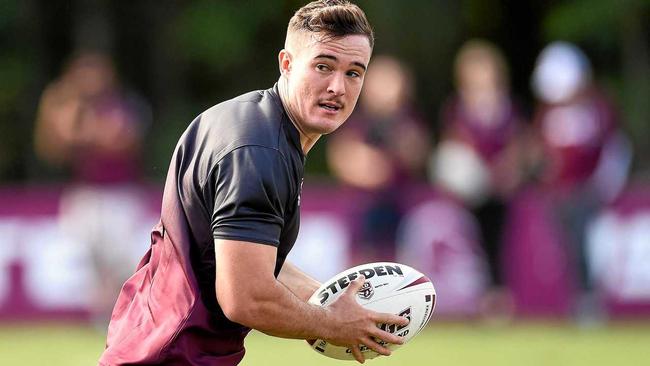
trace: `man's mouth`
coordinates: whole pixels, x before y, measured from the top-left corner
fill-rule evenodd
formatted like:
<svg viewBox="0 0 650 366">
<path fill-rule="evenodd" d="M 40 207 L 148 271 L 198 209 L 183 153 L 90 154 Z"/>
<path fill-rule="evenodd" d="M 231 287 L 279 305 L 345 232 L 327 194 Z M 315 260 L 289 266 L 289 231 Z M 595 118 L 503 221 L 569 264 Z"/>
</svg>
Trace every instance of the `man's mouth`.
<svg viewBox="0 0 650 366">
<path fill-rule="evenodd" d="M 322 102 L 324 103 L 319 103 L 319 105 L 320 107 L 330 111 L 334 111 L 334 112 L 339 110 L 342 109 L 342 105 L 338 103 L 334 102 Z"/>
</svg>

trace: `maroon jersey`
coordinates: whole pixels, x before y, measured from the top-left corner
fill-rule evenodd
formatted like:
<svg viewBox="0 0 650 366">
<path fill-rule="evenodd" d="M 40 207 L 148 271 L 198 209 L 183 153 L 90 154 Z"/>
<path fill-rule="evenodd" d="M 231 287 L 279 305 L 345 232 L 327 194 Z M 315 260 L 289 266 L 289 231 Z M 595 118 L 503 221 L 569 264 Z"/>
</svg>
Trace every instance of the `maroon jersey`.
<svg viewBox="0 0 650 366">
<path fill-rule="evenodd" d="M 509 99 L 505 99 L 498 115 L 493 116 L 493 120 L 488 121 L 484 121 L 478 116 L 473 115 L 466 109 L 458 96 L 447 102 L 443 110 L 443 127 L 455 137 L 472 147 L 477 154 L 487 163 L 491 163 L 512 141 L 521 128 L 520 124 L 522 117 L 517 107 Z"/>
<path fill-rule="evenodd" d="M 559 188 L 569 188 L 582 183 L 591 177 L 598 165 L 603 148 L 608 140 L 612 137 L 616 127 L 613 109 L 605 98 L 597 92 L 592 90 L 585 96 L 570 103 L 558 105 L 544 105 L 539 109 L 536 120 L 536 124 L 542 139 L 549 165 L 546 174 L 547 181 L 553 186 Z"/>
<path fill-rule="evenodd" d="M 120 150 L 113 149 L 102 146 L 93 145 L 79 148 L 78 153 L 73 156 L 73 169 L 76 179 L 81 183 L 102 185 L 103 184 L 118 184 L 136 181 L 140 178 L 139 146 Z M 135 140 L 138 146 L 149 121 L 146 115 L 146 107 L 137 97 L 118 91 L 99 96 L 88 101 L 85 112 L 79 117 L 79 124 L 94 124 L 94 129 L 99 130 L 105 128 L 106 124 L 111 124 L 111 129 L 120 131 L 121 135 L 113 137 L 112 142 L 124 138 Z"/>
<path fill-rule="evenodd" d="M 338 133 L 339 138 L 352 135 L 382 152 L 390 165 L 390 176 L 387 184 L 395 188 L 401 185 L 413 182 L 418 180 L 421 168 L 412 162 L 414 154 L 418 154 L 420 146 L 413 146 L 419 142 L 414 141 L 414 136 L 419 137 L 428 142 L 429 131 L 424 121 L 412 108 L 404 107 L 391 116 L 373 116 L 362 108 L 356 110 Z M 415 161 L 423 160 L 416 157 Z M 423 149 L 422 154 L 426 153 Z M 404 155 L 408 155 L 407 159 Z"/>
<path fill-rule="evenodd" d="M 279 273 L 284 261 L 296 238 L 299 224 L 298 200 L 303 172 L 304 156 L 300 147 L 299 134 L 285 113 L 276 88 L 249 93 L 211 108 L 195 119 L 181 138 L 171 162 L 164 191 L 161 220 L 152 233 L 152 244 L 135 273 L 124 285 L 115 306 L 109 327 L 106 348 L 100 360 L 100 365 L 236 365 L 244 355 L 243 339 L 250 329 L 226 319 L 216 299 L 214 238 L 239 240 L 278 247 L 275 275 Z"/>
</svg>

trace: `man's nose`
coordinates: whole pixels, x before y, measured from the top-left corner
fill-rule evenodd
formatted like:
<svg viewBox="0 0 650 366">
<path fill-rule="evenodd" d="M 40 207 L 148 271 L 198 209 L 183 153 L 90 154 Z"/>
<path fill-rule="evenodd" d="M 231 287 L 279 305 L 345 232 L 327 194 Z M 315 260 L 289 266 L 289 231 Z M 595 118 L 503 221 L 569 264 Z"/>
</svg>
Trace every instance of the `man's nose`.
<svg viewBox="0 0 650 366">
<path fill-rule="evenodd" d="M 330 80 L 330 82 L 328 88 L 328 93 L 331 93 L 336 95 L 337 96 L 341 96 L 345 94 L 345 76 L 337 73 L 335 76 L 334 74 Z"/>
</svg>

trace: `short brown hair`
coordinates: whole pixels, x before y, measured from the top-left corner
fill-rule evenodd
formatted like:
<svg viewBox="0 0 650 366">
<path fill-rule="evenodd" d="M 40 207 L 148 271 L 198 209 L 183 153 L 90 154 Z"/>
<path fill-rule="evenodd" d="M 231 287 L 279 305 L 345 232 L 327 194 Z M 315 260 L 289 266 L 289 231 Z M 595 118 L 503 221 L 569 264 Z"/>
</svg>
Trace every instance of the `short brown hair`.
<svg viewBox="0 0 650 366">
<path fill-rule="evenodd" d="M 316 33 L 321 33 L 326 37 L 332 37 L 337 38 L 349 35 L 363 35 L 368 38 L 371 49 L 374 47 L 374 32 L 363 11 L 356 5 L 347 0 L 318 0 L 310 3 L 299 9 L 290 20 L 287 33 L 297 32 L 302 31 Z"/>
</svg>

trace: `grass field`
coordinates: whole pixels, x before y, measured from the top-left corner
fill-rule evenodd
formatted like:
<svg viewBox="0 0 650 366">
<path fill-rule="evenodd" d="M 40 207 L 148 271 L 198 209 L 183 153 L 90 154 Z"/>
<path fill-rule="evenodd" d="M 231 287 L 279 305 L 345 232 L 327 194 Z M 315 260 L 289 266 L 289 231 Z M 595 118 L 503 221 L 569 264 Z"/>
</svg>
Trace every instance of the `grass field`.
<svg viewBox="0 0 650 366">
<path fill-rule="evenodd" d="M 569 325 L 519 324 L 506 327 L 491 327 L 466 324 L 438 324 L 434 322 L 432 326 L 389 358 L 372 359 L 366 363 L 373 366 L 392 365 L 479 365 L 483 366 L 500 365 L 551 365 L 555 366 L 636 365 L 650 365 L 650 322 L 631 324 L 617 324 L 595 329 L 579 329 Z M 54 325 L 42 326 L 0 325 L 0 365 L 43 366 L 60 366 L 95 365 L 103 346 L 104 336 L 91 328 Z M 247 353 L 242 366 L 307 365 L 311 366 L 350 365 L 355 363 L 328 359 L 310 350 L 303 341 L 277 339 L 253 331 L 246 341 Z"/>
</svg>

